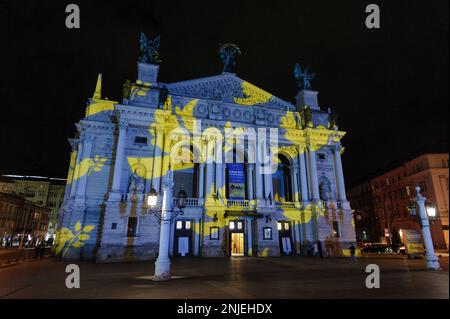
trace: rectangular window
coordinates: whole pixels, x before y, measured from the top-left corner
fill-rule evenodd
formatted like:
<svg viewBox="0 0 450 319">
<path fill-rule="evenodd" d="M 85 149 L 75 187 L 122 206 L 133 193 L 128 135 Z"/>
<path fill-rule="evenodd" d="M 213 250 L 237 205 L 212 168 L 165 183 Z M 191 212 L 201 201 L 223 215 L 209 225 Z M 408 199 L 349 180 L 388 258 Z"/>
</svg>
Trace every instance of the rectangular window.
<svg viewBox="0 0 450 319">
<path fill-rule="evenodd" d="M 326 158 L 326 154 L 322 153 L 318 153 L 317 156 L 319 160 L 325 160 Z"/>
<path fill-rule="evenodd" d="M 210 227 L 210 239 L 213 240 L 219 240 L 219 227 L 217 227 L 213 226 L 215 227 Z"/>
<path fill-rule="evenodd" d="M 237 222 L 237 229 L 241 230 L 243 226 L 242 223 L 243 222 Z"/>
<path fill-rule="evenodd" d="M 270 227 L 264 227 L 263 230 L 263 239 L 266 240 L 272 240 L 272 228 Z"/>
<path fill-rule="evenodd" d="M 340 237 L 339 226 L 339 222 L 337 221 L 333 221 L 332 224 L 332 236 L 335 237 Z"/>
<path fill-rule="evenodd" d="M 117 229 L 117 223 L 112 223 L 111 228 L 112 229 L 114 230 Z"/>
<path fill-rule="evenodd" d="M 282 224 L 279 222 L 278 221 L 277 228 L 278 230 L 282 230 Z"/>
<path fill-rule="evenodd" d="M 230 225 L 229 226 L 231 230 L 234 230 L 235 228 L 235 226 L 234 222 L 230 222 Z"/>
<path fill-rule="evenodd" d="M 289 230 L 289 223 L 284 223 L 284 228 L 285 230 Z"/>
<path fill-rule="evenodd" d="M 134 143 L 137 144 L 147 144 L 147 137 L 137 136 L 135 136 L 135 140 Z"/>
<path fill-rule="evenodd" d="M 128 221 L 127 236 L 128 237 L 136 237 L 137 225 L 137 217 L 129 217 Z"/>
<path fill-rule="evenodd" d="M 180 221 L 177 221 L 176 224 L 176 229 L 178 230 L 182 229 L 182 223 L 184 222 Z"/>
<path fill-rule="evenodd" d="M 186 221 L 185 224 L 185 229 L 188 230 L 191 228 L 191 221 Z"/>
</svg>

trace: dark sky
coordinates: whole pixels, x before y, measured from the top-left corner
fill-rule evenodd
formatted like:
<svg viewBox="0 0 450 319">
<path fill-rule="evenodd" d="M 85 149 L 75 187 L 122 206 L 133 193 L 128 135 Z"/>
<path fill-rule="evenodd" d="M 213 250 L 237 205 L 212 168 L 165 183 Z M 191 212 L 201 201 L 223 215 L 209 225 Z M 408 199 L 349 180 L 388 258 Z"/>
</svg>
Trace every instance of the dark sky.
<svg viewBox="0 0 450 319">
<path fill-rule="evenodd" d="M 448 151 L 449 116 L 448 73 L 448 0 L 436 1 L 317 1 L 204 1 L 122 1 L 121 5 L 111 1 L 66 1 L 2 0 L 0 6 L 1 57 L 0 62 L 0 173 L 29 173 L 65 177 L 68 165 L 69 147 L 67 139 L 75 133 L 74 123 L 83 118 L 87 98 L 92 96 L 97 74 L 103 72 L 103 94 L 112 99 L 119 100 L 124 79 L 136 80 L 139 31 L 152 35 L 161 34 L 161 56 L 160 81 L 169 82 L 217 74 L 222 71 L 217 52 L 219 43 L 230 42 L 237 43 L 243 52 L 235 70 L 238 76 L 285 100 L 292 101 L 297 91 L 292 72 L 295 61 L 309 66 L 316 75 L 312 88 L 320 91 L 319 102 L 323 108 L 332 107 L 339 113 L 339 128 L 348 132 L 343 142 L 347 149 L 343 159 L 347 185 L 390 162 L 409 159 L 410 154 L 425 151 Z M 378 3 L 381 10 L 381 29 L 365 29 L 365 6 L 370 3 Z M 68 30 L 65 26 L 65 6 L 70 3 L 79 4 L 81 11 L 81 28 Z"/>
</svg>

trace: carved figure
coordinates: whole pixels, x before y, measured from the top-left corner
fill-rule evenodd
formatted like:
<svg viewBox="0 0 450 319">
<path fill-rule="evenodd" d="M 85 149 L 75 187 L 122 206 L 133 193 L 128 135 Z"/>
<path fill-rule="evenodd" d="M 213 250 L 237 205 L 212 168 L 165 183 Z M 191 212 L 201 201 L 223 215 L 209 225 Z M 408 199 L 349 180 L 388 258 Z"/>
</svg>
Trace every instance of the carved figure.
<svg viewBox="0 0 450 319">
<path fill-rule="evenodd" d="M 159 54 L 160 41 L 160 37 L 159 35 L 157 36 L 153 39 L 147 39 L 146 35 L 142 32 L 141 31 L 140 38 L 140 47 L 141 55 L 139 58 L 139 62 L 146 63 L 156 63 L 161 62 Z"/>
<path fill-rule="evenodd" d="M 238 47 L 234 44 L 222 44 L 219 50 L 221 60 L 224 66 L 223 68 L 223 72 L 232 72 L 233 69 L 236 63 L 236 57 L 237 55 L 241 55 L 241 51 L 239 47 Z"/>
<path fill-rule="evenodd" d="M 301 67 L 299 63 L 296 63 L 294 69 L 294 77 L 295 77 L 297 81 L 297 85 L 300 90 L 311 89 L 311 80 L 315 77 L 315 73 L 308 73 L 309 66 L 308 65 L 302 73 Z"/>
</svg>

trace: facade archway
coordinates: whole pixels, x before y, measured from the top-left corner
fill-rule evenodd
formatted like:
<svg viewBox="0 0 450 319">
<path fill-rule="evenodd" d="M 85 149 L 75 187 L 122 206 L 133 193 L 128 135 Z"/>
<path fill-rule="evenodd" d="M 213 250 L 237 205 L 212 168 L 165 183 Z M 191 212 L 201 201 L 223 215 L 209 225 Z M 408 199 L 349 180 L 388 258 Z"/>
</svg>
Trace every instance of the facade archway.
<svg viewBox="0 0 450 319">
<path fill-rule="evenodd" d="M 199 164 L 197 160 L 193 160 L 196 158 L 194 146 L 190 145 L 183 145 L 179 146 L 176 152 L 176 156 L 172 164 L 174 186 L 173 193 L 175 197 L 182 188 L 186 193 L 188 198 L 194 198 L 198 197 L 198 186 Z"/>
<path fill-rule="evenodd" d="M 291 172 L 291 164 L 288 158 L 283 153 L 278 153 L 275 158 L 278 162 L 277 167 L 277 171 L 272 175 L 273 184 L 274 200 L 280 202 L 293 202 L 293 192 Z"/>
</svg>

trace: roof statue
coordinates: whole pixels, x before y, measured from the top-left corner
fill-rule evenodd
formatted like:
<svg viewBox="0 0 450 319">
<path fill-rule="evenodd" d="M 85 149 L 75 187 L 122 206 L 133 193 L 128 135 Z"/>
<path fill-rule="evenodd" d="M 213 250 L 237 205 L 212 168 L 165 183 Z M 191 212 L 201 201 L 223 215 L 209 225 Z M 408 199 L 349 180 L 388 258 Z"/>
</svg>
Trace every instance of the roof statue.
<svg viewBox="0 0 450 319">
<path fill-rule="evenodd" d="M 294 76 L 297 80 L 297 85 L 300 90 L 306 90 L 311 89 L 311 83 L 310 81 L 315 77 L 315 73 L 310 73 L 308 72 L 309 66 L 306 67 L 302 73 L 301 67 L 299 63 L 296 63 L 294 69 Z"/>
<path fill-rule="evenodd" d="M 223 72 L 232 72 L 234 67 L 236 63 L 236 55 L 241 55 L 241 51 L 239 47 L 237 45 L 228 43 L 229 44 L 221 44 L 220 47 L 219 51 L 220 55 L 220 58 L 224 66 L 223 68 Z"/>
<path fill-rule="evenodd" d="M 147 39 L 146 35 L 142 32 L 141 31 L 140 38 L 140 47 L 141 55 L 139 58 L 139 62 L 146 63 L 154 64 L 156 63 L 161 62 L 159 54 L 160 41 L 160 37 L 159 35 L 157 36 L 153 39 Z"/>
</svg>

